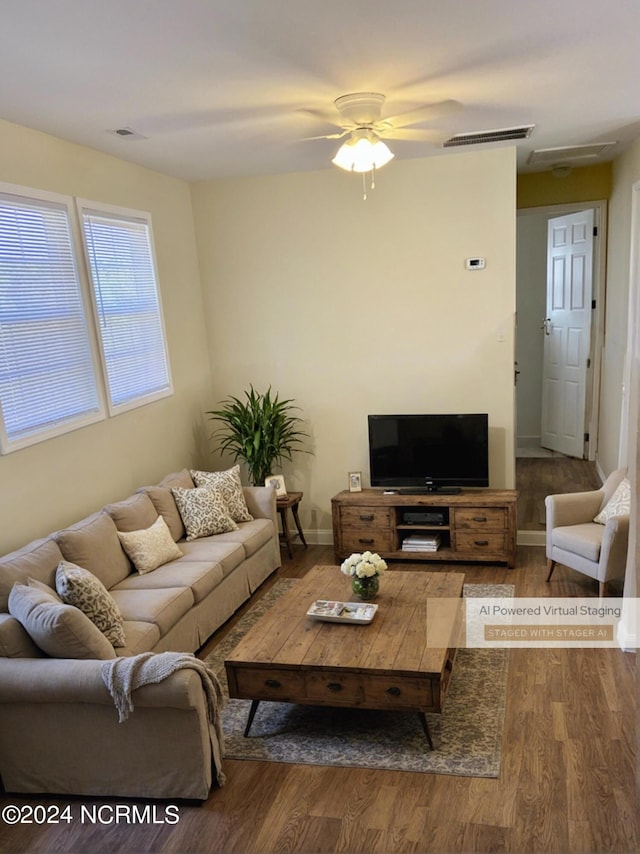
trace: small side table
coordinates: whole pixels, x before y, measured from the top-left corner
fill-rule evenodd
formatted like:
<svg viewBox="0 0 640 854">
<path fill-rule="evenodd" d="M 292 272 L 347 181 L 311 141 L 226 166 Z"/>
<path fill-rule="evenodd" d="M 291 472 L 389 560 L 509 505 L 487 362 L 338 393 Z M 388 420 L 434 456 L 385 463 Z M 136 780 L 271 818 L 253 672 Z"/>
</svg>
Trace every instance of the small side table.
<svg viewBox="0 0 640 854">
<path fill-rule="evenodd" d="M 281 517 L 282 531 L 280 538 L 281 543 L 286 543 L 289 558 L 293 558 L 291 546 L 291 542 L 299 536 L 300 540 L 306 549 L 307 545 L 298 515 L 298 506 L 303 496 L 303 492 L 292 492 L 277 498 L 277 509 Z M 291 531 L 289 524 L 287 511 L 291 509 L 297 529 L 297 533 Z"/>
</svg>

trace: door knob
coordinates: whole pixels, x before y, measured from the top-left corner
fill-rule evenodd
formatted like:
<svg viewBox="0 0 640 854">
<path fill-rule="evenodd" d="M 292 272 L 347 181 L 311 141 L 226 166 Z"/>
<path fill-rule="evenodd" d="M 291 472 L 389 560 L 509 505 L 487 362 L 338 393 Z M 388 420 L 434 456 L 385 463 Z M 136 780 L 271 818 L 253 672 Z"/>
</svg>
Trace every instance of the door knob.
<svg viewBox="0 0 640 854">
<path fill-rule="evenodd" d="M 548 318 L 544 318 L 543 324 L 541 328 L 544 330 L 544 334 L 548 336 L 551 334 L 551 330 L 552 326 L 551 322 L 551 318 L 547 317 Z"/>
</svg>

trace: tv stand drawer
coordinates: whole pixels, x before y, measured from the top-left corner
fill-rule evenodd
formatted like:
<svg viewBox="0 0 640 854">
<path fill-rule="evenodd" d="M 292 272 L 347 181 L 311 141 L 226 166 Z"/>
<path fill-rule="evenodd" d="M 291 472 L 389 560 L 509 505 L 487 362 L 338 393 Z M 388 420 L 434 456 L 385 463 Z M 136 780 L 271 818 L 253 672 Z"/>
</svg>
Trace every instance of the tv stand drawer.
<svg viewBox="0 0 640 854">
<path fill-rule="evenodd" d="M 455 548 L 456 552 L 466 552 L 476 554 L 484 552 L 491 553 L 504 553 L 506 545 L 504 533 L 476 531 L 477 532 L 457 532 L 455 536 Z"/>
<path fill-rule="evenodd" d="M 345 527 L 362 528 L 373 528 L 377 529 L 386 527 L 389 528 L 391 524 L 391 508 L 387 507 L 380 507 L 363 506 L 359 507 L 345 507 L 341 508 L 341 522 Z"/>
<path fill-rule="evenodd" d="M 507 517 L 505 508 L 472 507 L 454 508 L 454 527 L 458 530 L 464 529 L 501 531 L 505 529 L 507 525 Z"/>
</svg>

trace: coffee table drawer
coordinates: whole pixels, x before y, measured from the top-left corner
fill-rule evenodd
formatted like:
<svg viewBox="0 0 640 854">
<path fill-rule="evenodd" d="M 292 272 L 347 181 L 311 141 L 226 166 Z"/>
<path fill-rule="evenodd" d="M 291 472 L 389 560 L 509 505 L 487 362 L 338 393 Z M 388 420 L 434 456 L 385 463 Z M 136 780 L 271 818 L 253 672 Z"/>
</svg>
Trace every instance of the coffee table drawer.
<svg viewBox="0 0 640 854">
<path fill-rule="evenodd" d="M 434 707 L 432 683 L 429 678 L 390 677 L 361 674 L 353 674 L 337 672 L 307 673 L 307 702 L 321 705 L 346 706 L 362 706 L 368 708 L 405 710 L 429 709 Z"/>
<path fill-rule="evenodd" d="M 234 677 L 229 679 L 231 693 L 231 683 L 235 682 L 235 689 L 232 696 L 243 698 L 280 701 L 300 702 L 304 700 L 306 690 L 305 675 L 298 670 L 276 669 L 257 669 L 237 667 L 234 671 Z"/>
</svg>

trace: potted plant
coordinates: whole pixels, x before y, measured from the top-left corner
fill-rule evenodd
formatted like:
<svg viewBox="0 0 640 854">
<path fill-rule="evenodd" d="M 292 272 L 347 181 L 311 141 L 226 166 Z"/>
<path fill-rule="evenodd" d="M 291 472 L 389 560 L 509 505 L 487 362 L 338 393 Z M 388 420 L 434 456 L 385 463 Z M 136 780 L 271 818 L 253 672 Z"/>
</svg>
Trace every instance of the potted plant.
<svg viewBox="0 0 640 854">
<path fill-rule="evenodd" d="M 291 413 L 297 408 L 291 400 L 280 400 L 277 393 L 272 395 L 270 386 L 264 394 L 255 391 L 252 385 L 249 391 L 245 391 L 245 401 L 232 396 L 223 401 L 223 408 L 205 413 L 213 420 L 223 423 L 212 435 L 221 439 L 220 446 L 223 451 L 230 452 L 236 461 L 240 459 L 246 463 L 252 483 L 256 485 L 263 485 L 268 476 L 273 473 L 273 466 L 284 458 L 291 460 L 293 450 L 305 450 L 298 447 L 308 434 L 297 428 L 302 420 Z"/>
</svg>

